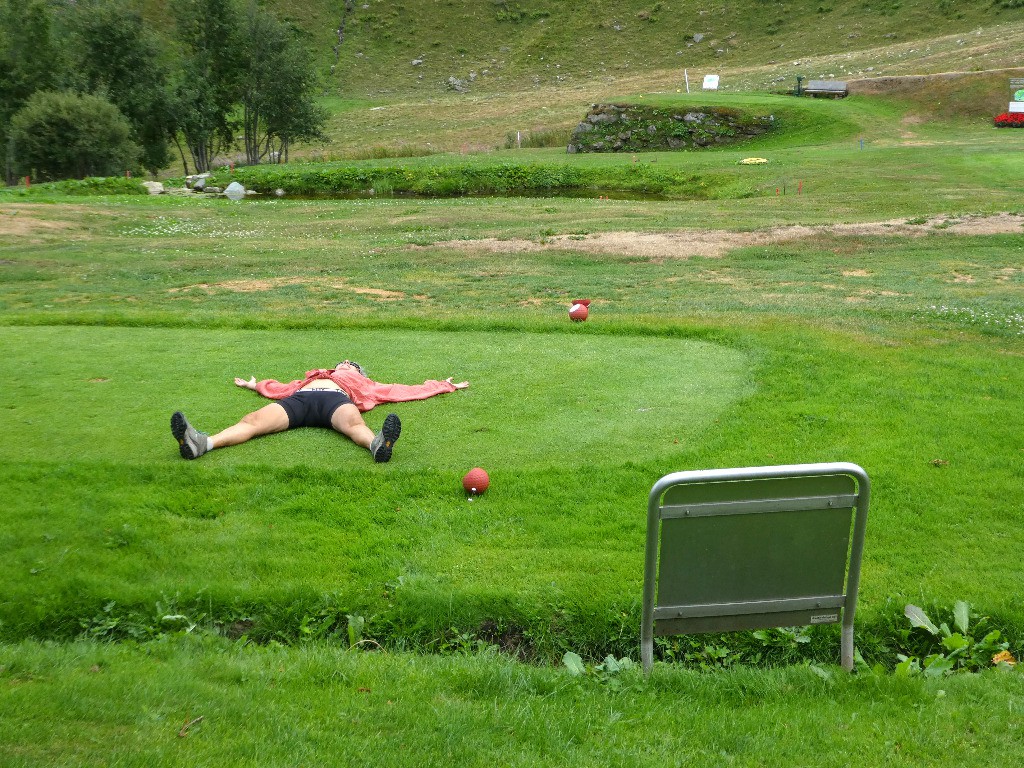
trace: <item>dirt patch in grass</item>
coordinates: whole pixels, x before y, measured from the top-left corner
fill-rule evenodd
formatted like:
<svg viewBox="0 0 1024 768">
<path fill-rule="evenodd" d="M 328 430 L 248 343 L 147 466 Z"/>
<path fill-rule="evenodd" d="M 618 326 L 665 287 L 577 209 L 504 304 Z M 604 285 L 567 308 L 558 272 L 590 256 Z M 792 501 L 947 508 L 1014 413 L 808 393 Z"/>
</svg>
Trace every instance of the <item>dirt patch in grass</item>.
<svg viewBox="0 0 1024 768">
<path fill-rule="evenodd" d="M 209 292 L 216 290 L 224 290 L 241 293 L 265 292 L 280 287 L 307 283 L 305 279 L 298 277 L 283 277 L 257 280 L 234 280 L 211 284 L 204 283 L 169 289 L 169 293 L 175 293 L 196 290 L 203 290 Z"/>
<path fill-rule="evenodd" d="M 957 218 L 937 217 L 912 224 L 903 219 L 879 222 L 810 226 L 800 225 L 777 227 L 749 232 L 736 232 L 725 230 L 680 230 L 658 233 L 626 232 L 610 232 L 588 235 L 556 235 L 539 240 L 490 238 L 439 242 L 430 247 L 510 253 L 532 252 L 550 250 L 576 250 L 641 257 L 653 260 L 684 259 L 695 257 L 720 258 L 732 250 L 744 247 L 767 246 L 821 236 L 843 237 L 880 236 L 918 237 L 939 232 L 960 235 L 980 235 L 1024 233 L 1024 216 L 1008 214 Z M 411 249 L 421 249 L 428 246 L 410 245 Z"/>
<path fill-rule="evenodd" d="M 15 236 L 25 236 L 61 232 L 76 226 L 73 222 L 57 219 L 41 218 L 36 214 L 43 211 L 52 214 L 54 210 L 53 206 L 20 205 L 12 208 L 0 207 L 0 237 Z M 69 206 L 65 206 L 61 209 L 67 211 Z"/>
<path fill-rule="evenodd" d="M 360 295 L 369 295 L 384 300 L 395 300 L 404 298 L 405 294 L 399 291 L 360 287 L 355 287 L 340 285 L 333 285 L 332 287 L 347 290 Z"/>
<path fill-rule="evenodd" d="M 368 287 L 352 286 L 336 279 L 330 280 L 321 280 L 295 276 L 263 279 L 243 280 L 233 280 L 216 283 L 202 283 L 168 289 L 168 293 L 173 294 L 196 291 L 202 291 L 211 294 L 218 291 L 226 291 L 240 293 L 252 293 L 265 292 L 284 287 L 302 285 L 316 291 L 327 289 L 339 290 L 361 295 L 367 295 L 386 301 L 405 299 L 406 294 L 402 292 Z"/>
</svg>

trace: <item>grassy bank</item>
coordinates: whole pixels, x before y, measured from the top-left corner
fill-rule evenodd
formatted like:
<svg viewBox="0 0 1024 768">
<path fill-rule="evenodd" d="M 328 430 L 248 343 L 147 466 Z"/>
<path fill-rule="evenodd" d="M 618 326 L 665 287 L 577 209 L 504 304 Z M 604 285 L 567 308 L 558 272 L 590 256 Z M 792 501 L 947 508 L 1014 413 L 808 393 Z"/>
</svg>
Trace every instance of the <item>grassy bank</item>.
<svg viewBox="0 0 1024 768">
<path fill-rule="evenodd" d="M 651 761 L 755 766 L 769 764 L 844 766 L 854 752 L 866 764 L 914 766 L 961 760 L 965 754 L 992 763 L 1013 762 L 1024 750 L 1019 724 L 1012 714 L 1020 704 L 1019 674 L 992 672 L 982 676 L 930 681 L 843 673 L 805 667 L 767 672 L 740 669 L 710 674 L 658 667 L 647 682 L 635 670 L 573 678 L 565 669 L 528 667 L 487 654 L 443 658 L 339 651 L 314 644 L 300 649 L 256 649 L 179 641 L 141 649 L 83 643 L 57 647 L 28 644 L 0 647 L 0 713 L 8 726 L 0 733 L 0 751 L 9 765 L 224 765 L 292 765 L 344 753 L 346 764 L 355 766 L 450 765 L 648 765 Z"/>
</svg>

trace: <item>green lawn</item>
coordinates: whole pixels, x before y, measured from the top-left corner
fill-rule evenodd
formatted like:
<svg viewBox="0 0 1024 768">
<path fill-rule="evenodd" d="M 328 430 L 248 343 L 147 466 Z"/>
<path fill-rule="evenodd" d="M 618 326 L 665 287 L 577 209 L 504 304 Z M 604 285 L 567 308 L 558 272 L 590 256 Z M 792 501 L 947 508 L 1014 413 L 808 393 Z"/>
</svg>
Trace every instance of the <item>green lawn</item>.
<svg viewBox="0 0 1024 768">
<path fill-rule="evenodd" d="M 343 763 L 352 766 L 547 765 L 564 766 L 727 765 L 845 765 L 932 766 L 966 758 L 988 764 L 1013 764 L 1022 753 L 1020 674 L 997 673 L 930 681 L 842 673 L 803 667 L 766 671 L 738 669 L 707 673 L 658 667 L 646 683 L 634 670 L 606 680 L 571 678 L 563 670 L 525 666 L 499 656 L 434 656 L 353 653 L 325 647 L 255 649 L 179 641 L 139 649 L 78 643 L 49 649 L 28 643 L 4 650 L 0 714 L 10 726 L 0 731 L 0 755 L 6 765 L 263 766 Z"/>
<path fill-rule="evenodd" d="M 4 764 L 302 763 L 344 750 L 353 763 L 401 764 L 410 748 L 422 748 L 422 762 L 621 764 L 668 757 L 691 763 L 840 765 L 856 750 L 865 764 L 932 765 L 970 753 L 977 761 L 1019 758 L 1020 672 L 931 680 L 895 678 L 896 653 L 920 648 L 901 612 L 906 602 L 947 610 L 960 599 L 1004 633 L 1019 657 L 1024 639 L 1019 550 L 1024 524 L 1019 495 L 1024 469 L 1024 288 L 1020 134 L 953 125 L 928 127 L 927 146 L 912 146 L 893 132 L 897 115 L 861 151 L 852 133 L 822 134 L 825 146 L 775 146 L 767 166 L 737 166 L 742 152 L 645 156 L 682 174 L 721 173 L 758 195 L 709 201 L 498 198 L 256 201 L 6 193 L 0 197 L 0 381 L 9 395 L 0 411 L 0 488 L 7 512 L 0 521 L 0 708 Z M 858 462 L 874 481 L 858 615 L 857 645 L 875 669 L 850 678 L 835 671 L 839 637 L 827 627 L 798 640 L 737 635 L 662 646 L 663 654 L 690 653 L 689 664 L 659 665 L 646 685 L 634 672 L 574 679 L 557 662 L 570 649 L 589 661 L 637 655 L 646 495 L 659 476 L 677 469 L 830 461 Z M 379 381 L 468 378 L 470 389 L 396 408 L 406 426 L 391 463 L 378 466 L 340 436 L 318 430 L 277 435 L 185 463 L 169 434 L 169 414 L 181 408 L 203 429 L 221 429 L 263 401 L 231 384 L 234 375 L 289 379 L 344 358 L 359 359 Z M 470 502 L 458 482 L 476 464 L 491 472 L 491 490 Z M 538 150 L 519 157 L 533 163 L 621 163 Z M 721 648 L 727 661 L 790 668 L 695 671 Z M 858 122 L 890 108 L 850 102 L 842 119 Z M 569 302 L 593 298 L 587 323 L 568 322 Z M 998 230 L 960 230 L 968 223 L 1004 213 Z M 729 238 L 734 245 L 708 257 L 699 248 Z M 661 250 L 643 251 L 642 237 L 661 237 Z M 821 228 L 835 221 L 871 225 L 857 229 Z M 591 238 L 619 233 L 611 249 Z M 205 717 L 179 740 L 184 721 Z"/>
<path fill-rule="evenodd" d="M 3 380 L 15 397 L 3 412 L 7 494 L 4 630 L 8 638 L 76 634 L 113 602 L 124 632 L 169 599 L 227 625 L 242 613 L 259 636 L 294 636 L 304 616 L 324 610 L 378 617 L 369 634 L 427 643 L 452 628 L 475 633 L 487 621 L 505 622 L 529 636 L 528 648 L 550 657 L 565 647 L 626 653 L 635 636 L 645 492 L 660 475 L 680 468 L 834 460 L 858 461 L 877 480 L 865 566 L 862 616 L 884 626 L 902 599 L 945 604 L 962 598 L 1015 627 L 1023 623 L 1015 593 L 1013 496 L 1024 458 L 1019 442 L 1021 234 L 966 236 L 931 226 L 918 236 L 826 235 L 734 250 L 726 258 L 645 258 L 587 253 L 570 239 L 564 248 L 504 254 L 407 243 L 408 222 L 428 220 L 427 240 L 493 234 L 495 220 L 532 208 L 558 222 L 586 213 L 585 230 L 606 210 L 626 218 L 637 203 L 397 201 L 241 205 L 135 200 L 18 208 L 39 222 L 62 222 L 61 235 L 6 250 L 5 304 Z M 453 375 L 473 382 L 467 391 L 396 407 L 407 427 L 394 463 L 380 468 L 340 437 L 320 432 L 277 435 L 184 465 L 166 427 L 170 411 L 181 408 L 202 428 L 221 429 L 262 401 L 230 384 L 235 375 L 288 379 L 344 357 L 362 360 L 382 380 L 414 382 Z M 460 474 L 477 464 L 491 471 L 495 487 L 471 507 L 459 490 Z M 586 324 L 568 323 L 565 307 L 576 293 L 596 300 Z M 682 220 L 685 203 L 647 203 L 664 220 Z M 624 610 L 628 630 L 606 638 Z"/>
</svg>

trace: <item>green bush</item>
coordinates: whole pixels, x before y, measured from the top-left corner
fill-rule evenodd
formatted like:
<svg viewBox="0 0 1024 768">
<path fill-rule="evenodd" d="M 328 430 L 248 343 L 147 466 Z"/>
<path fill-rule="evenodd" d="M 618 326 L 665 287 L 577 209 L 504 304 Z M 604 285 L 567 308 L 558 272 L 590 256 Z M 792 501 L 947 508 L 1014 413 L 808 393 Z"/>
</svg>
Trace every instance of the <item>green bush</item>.
<svg viewBox="0 0 1024 768">
<path fill-rule="evenodd" d="M 75 196 L 111 195 L 119 194 L 140 195 L 148 194 L 147 190 L 138 180 L 119 176 L 110 177 L 89 177 L 79 180 L 69 180 L 46 185 L 42 188 L 38 187 L 32 189 L 44 189 L 60 194 Z"/>
<path fill-rule="evenodd" d="M 329 165 L 253 166 L 236 169 L 233 178 L 249 188 L 265 194 L 279 188 L 292 195 L 337 196 L 369 194 L 370 189 L 388 189 L 390 194 L 436 197 L 455 197 L 469 195 L 525 195 L 619 193 L 664 196 L 679 199 L 711 199 L 726 195 L 746 197 L 753 193 L 753 187 L 744 180 L 745 188 L 737 189 L 733 178 L 720 174 L 681 175 L 669 169 L 660 169 L 648 164 L 639 164 L 622 167 L 582 166 L 571 164 L 507 163 L 388 166 Z"/>
<path fill-rule="evenodd" d="M 28 175 L 44 181 L 93 176 L 120 176 L 127 170 L 138 170 L 141 148 L 132 140 L 132 128 L 122 113 L 107 100 L 97 96 L 57 92 L 36 92 L 12 119 L 13 157 L 17 175 Z"/>
</svg>

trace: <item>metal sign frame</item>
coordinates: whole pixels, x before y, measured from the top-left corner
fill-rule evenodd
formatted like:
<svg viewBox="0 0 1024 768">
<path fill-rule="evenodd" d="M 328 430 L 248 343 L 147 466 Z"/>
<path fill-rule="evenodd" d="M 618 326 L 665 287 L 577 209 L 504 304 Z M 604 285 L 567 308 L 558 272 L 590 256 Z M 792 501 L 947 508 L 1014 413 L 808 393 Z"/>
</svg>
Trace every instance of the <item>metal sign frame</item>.
<svg viewBox="0 0 1024 768">
<path fill-rule="evenodd" d="M 848 671 L 853 669 L 853 628 L 871 485 L 867 473 L 854 463 L 829 463 L 686 471 L 663 476 L 649 494 L 640 656 L 646 673 L 653 663 L 653 636 L 841 622 L 841 663 Z"/>
</svg>

